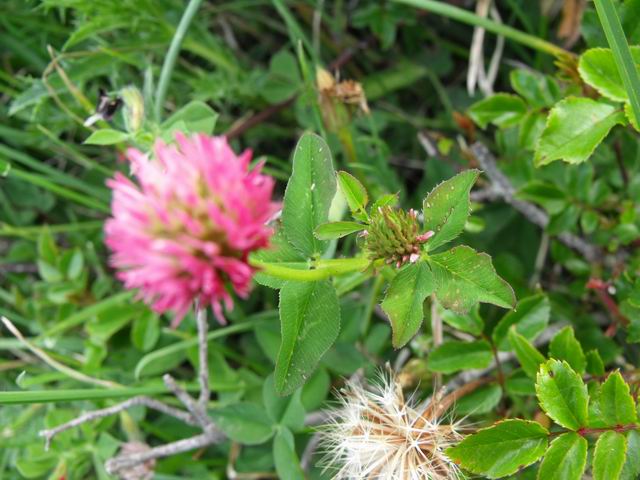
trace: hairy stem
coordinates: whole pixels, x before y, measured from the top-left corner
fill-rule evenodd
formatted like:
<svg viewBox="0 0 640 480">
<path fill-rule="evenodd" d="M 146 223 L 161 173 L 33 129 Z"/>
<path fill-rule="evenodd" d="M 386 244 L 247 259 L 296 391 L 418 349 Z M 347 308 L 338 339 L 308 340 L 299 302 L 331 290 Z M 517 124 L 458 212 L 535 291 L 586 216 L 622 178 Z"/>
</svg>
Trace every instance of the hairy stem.
<svg viewBox="0 0 640 480">
<path fill-rule="evenodd" d="M 249 262 L 253 266 L 259 269 L 266 274 L 284 280 L 309 281 L 315 281 L 325 279 L 331 277 L 364 270 L 372 263 L 369 259 L 362 257 L 339 259 L 324 259 L 311 262 L 287 262 L 283 264 L 277 263 L 264 262 L 255 258 L 250 258 Z"/>
</svg>

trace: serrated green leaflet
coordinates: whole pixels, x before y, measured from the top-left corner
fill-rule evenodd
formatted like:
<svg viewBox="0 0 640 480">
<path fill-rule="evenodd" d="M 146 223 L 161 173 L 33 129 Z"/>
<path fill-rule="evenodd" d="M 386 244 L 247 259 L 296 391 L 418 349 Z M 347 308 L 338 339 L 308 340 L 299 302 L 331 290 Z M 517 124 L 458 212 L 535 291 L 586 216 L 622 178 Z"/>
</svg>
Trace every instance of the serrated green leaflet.
<svg viewBox="0 0 640 480">
<path fill-rule="evenodd" d="M 368 202 L 368 195 L 363 185 L 352 175 L 341 170 L 337 175 L 338 182 L 340 189 L 343 194 L 352 213 L 356 214 L 365 212 L 365 208 Z"/>
<path fill-rule="evenodd" d="M 627 443 L 625 436 L 620 433 L 613 431 L 607 431 L 600 435 L 596 444 L 593 461 L 593 476 L 594 480 L 617 480 L 622 472 L 626 457 Z"/>
<path fill-rule="evenodd" d="M 472 435 L 468 436 L 456 446 L 448 449 L 447 454 L 459 465 L 473 473 L 483 475 L 493 479 L 513 474 L 520 469 L 537 461 L 545 452 L 548 442 L 547 438 L 548 432 L 544 427 L 536 422 L 512 419 L 500 422 L 491 427 L 483 429 Z"/>
<path fill-rule="evenodd" d="M 212 134 L 219 115 L 205 103 L 201 101 L 191 101 L 172 115 L 162 124 L 163 136 L 167 137 L 168 142 L 174 139 L 172 138 L 176 131 L 181 131 L 184 133 L 204 133 L 210 135 Z"/>
<path fill-rule="evenodd" d="M 500 350 L 506 351 L 510 349 L 510 344 L 508 338 L 508 332 L 511 326 L 515 325 L 516 331 L 530 341 L 534 340 L 547 326 L 550 314 L 550 304 L 548 298 L 544 295 L 540 294 L 525 298 L 519 301 L 515 309 L 505 314 L 493 331 L 492 336 L 494 341 Z"/>
<path fill-rule="evenodd" d="M 316 238 L 313 233 L 316 227 L 321 224 L 327 222 L 330 206 L 336 191 L 336 180 L 330 152 L 328 147 L 323 139 L 315 134 L 307 133 L 301 137 L 293 153 L 293 171 L 286 188 L 282 216 L 285 236 L 296 249 L 306 257 L 319 256 L 326 247 L 326 243 Z"/>
<path fill-rule="evenodd" d="M 515 295 L 510 285 L 497 275 L 490 258 L 487 254 L 479 253 L 467 246 L 458 246 L 446 252 L 429 256 L 429 262 L 433 272 L 435 281 L 437 298 L 444 306 L 458 312 L 465 312 L 479 302 L 490 303 L 505 308 L 512 308 L 515 302 Z"/>
<path fill-rule="evenodd" d="M 603 376 L 605 372 L 604 364 L 601 357 L 597 350 L 589 350 L 585 356 L 587 361 L 586 372 L 594 376 Z"/>
<path fill-rule="evenodd" d="M 289 394 L 302 384 L 311 374 L 324 354 L 334 343 L 338 335 L 340 327 L 340 309 L 335 289 L 328 280 L 316 282 L 287 282 L 280 291 L 281 344 L 276 363 L 275 374 L 275 388 L 281 394 Z"/>
<path fill-rule="evenodd" d="M 492 351 L 488 342 L 482 340 L 473 342 L 455 341 L 448 341 L 432 350 L 428 358 L 428 368 L 432 371 L 444 373 L 451 373 L 465 369 L 480 369 L 485 368 L 491 363 L 492 357 Z"/>
<path fill-rule="evenodd" d="M 600 394 L 599 403 L 602 420 L 609 426 L 631 424 L 637 422 L 637 417 L 635 403 L 630 393 L 629 387 L 618 371 L 610 374 L 606 381 L 602 385 Z"/>
<path fill-rule="evenodd" d="M 624 104 L 624 110 L 625 116 L 629 122 L 635 129 L 635 130 L 640 131 L 640 123 L 636 119 L 633 113 L 633 112 L 630 102 L 629 104 L 628 102 Z"/>
<path fill-rule="evenodd" d="M 636 480 L 640 474 L 640 433 L 636 430 L 632 430 L 627 433 L 627 457 L 620 478 L 626 480 Z"/>
<path fill-rule="evenodd" d="M 366 226 L 357 222 L 345 221 L 341 221 L 337 222 L 324 223 L 315 228 L 314 233 L 315 237 L 321 240 L 328 240 L 341 238 L 352 233 L 364 230 Z"/>
<path fill-rule="evenodd" d="M 587 440 L 574 432 L 570 432 L 561 435 L 552 441 L 539 468 L 537 478 L 539 480 L 580 480 L 585 469 L 586 464 L 588 444 Z"/>
<path fill-rule="evenodd" d="M 573 327 L 567 326 L 561 330 L 555 335 L 550 343 L 549 356 L 559 360 L 564 360 L 570 365 L 572 369 L 579 373 L 584 373 L 586 366 L 586 359 L 581 346 L 575 337 Z"/>
<path fill-rule="evenodd" d="M 395 276 L 388 289 L 381 305 L 383 310 L 389 317 L 391 323 L 393 346 L 399 348 L 407 343 L 417 332 L 423 322 L 423 302 L 433 291 L 435 287 L 430 269 L 424 262 L 408 265 Z"/>
<path fill-rule="evenodd" d="M 300 462 L 295 449 L 295 438 L 289 429 L 283 427 L 279 427 L 275 436 L 273 444 L 273 455 L 274 461 L 279 478 L 290 480 L 304 480 L 305 476 L 304 472 L 300 465 Z"/>
<path fill-rule="evenodd" d="M 123 142 L 127 140 L 130 136 L 125 132 L 119 131 L 111 129 L 101 129 L 93 132 L 83 143 L 89 145 L 111 145 Z"/>
<path fill-rule="evenodd" d="M 434 235 L 427 243 L 427 248 L 432 251 L 457 237 L 463 230 L 469 214 L 470 204 L 469 193 L 479 174 L 479 170 L 467 170 L 446 181 L 442 182 L 431 191 L 423 202 L 424 226 L 424 231 L 433 231 Z"/>
<path fill-rule="evenodd" d="M 546 359 L 544 357 L 529 341 L 517 332 L 515 327 L 511 327 L 509 330 L 509 341 L 524 372 L 531 378 L 536 378 L 540 364 L 544 363 Z"/>
<path fill-rule="evenodd" d="M 589 398 L 587 388 L 579 374 L 572 370 L 568 363 L 552 359 L 542 365 L 538 374 L 536 384 L 536 391 L 539 402 L 542 408 L 548 416 L 560 425 L 571 430 L 576 430 L 587 425 L 588 417 L 588 402 Z"/>
<path fill-rule="evenodd" d="M 301 430 L 304 425 L 305 410 L 301 400 L 301 389 L 298 389 L 288 396 L 284 397 L 278 396 L 275 389 L 274 376 L 270 375 L 263 383 L 262 395 L 263 403 L 266 412 L 273 423 L 284 426 L 296 432 Z"/>
<path fill-rule="evenodd" d="M 580 56 L 578 69 L 581 77 L 585 82 L 595 89 L 601 94 L 609 99 L 622 102 L 630 100 L 619 72 L 611 49 L 603 48 L 594 48 L 588 50 Z M 640 64 L 640 46 L 634 46 L 629 49 L 636 65 Z"/>
<path fill-rule="evenodd" d="M 509 78 L 512 88 L 529 104 L 536 109 L 549 108 L 557 101 L 561 93 L 559 88 L 555 80 L 549 76 L 543 75 L 531 69 L 520 68 L 510 72 Z"/>
<path fill-rule="evenodd" d="M 538 141 L 536 148 L 534 162 L 536 166 L 542 166 L 560 159 L 573 164 L 581 163 L 587 160 L 613 127 L 618 124 L 625 124 L 626 122 L 622 108 L 587 98 L 578 98 L 570 97 L 558 103 L 551 111 L 545 127 Z"/>
<path fill-rule="evenodd" d="M 490 123 L 502 128 L 513 126 L 519 122 L 527 112 L 527 107 L 524 101 L 516 95 L 503 93 L 499 93 L 479 101 L 473 104 L 468 111 L 469 116 L 483 129 Z"/>
</svg>

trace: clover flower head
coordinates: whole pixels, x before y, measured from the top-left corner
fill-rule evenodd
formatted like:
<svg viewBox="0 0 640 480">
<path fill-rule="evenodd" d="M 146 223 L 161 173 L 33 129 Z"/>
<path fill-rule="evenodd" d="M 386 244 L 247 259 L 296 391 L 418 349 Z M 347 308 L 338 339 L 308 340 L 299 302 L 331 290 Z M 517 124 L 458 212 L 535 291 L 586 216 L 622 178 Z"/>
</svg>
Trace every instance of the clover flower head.
<svg viewBox="0 0 640 480">
<path fill-rule="evenodd" d="M 224 324 L 222 303 L 230 311 L 233 307 L 230 289 L 243 298 L 248 295 L 254 270 L 248 263 L 248 253 L 268 246 L 273 231 L 266 224 L 280 206 L 271 200 L 275 180 L 261 173 L 261 164 L 250 170 L 251 151 L 236 155 L 224 137 L 211 137 L 199 134 L 189 137 L 177 133 L 175 145 L 169 145 L 159 140 L 155 143 L 153 158 L 133 148 L 126 151 L 136 182 L 119 173 L 107 183 L 113 192 L 112 216 L 105 224 L 106 245 L 112 250 L 111 265 L 119 270 L 117 275 L 127 288 L 139 290 L 139 297 L 159 313 L 170 311 L 175 312 L 174 325 L 178 324 L 195 300 L 202 307 L 211 306 L 219 321 Z"/>
</svg>

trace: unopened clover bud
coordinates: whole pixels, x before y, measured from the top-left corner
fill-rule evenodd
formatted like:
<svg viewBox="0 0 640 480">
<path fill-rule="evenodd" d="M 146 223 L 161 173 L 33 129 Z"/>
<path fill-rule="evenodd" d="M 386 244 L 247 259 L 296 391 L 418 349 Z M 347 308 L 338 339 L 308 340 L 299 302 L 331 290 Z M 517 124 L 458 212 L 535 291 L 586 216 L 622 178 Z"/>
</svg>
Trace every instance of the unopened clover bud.
<svg viewBox="0 0 640 480">
<path fill-rule="evenodd" d="M 412 209 L 405 211 L 393 208 L 389 206 L 380 207 L 372 213 L 369 227 L 367 231 L 365 247 L 372 261 L 380 260 L 389 265 L 394 265 L 399 268 L 408 263 L 416 263 L 420 258 L 422 245 L 435 233 L 431 231 L 419 234 L 419 225 L 416 211 Z"/>
<path fill-rule="evenodd" d="M 124 103 L 125 108 L 124 113 L 124 118 L 127 131 L 132 133 L 138 131 L 141 127 L 143 123 L 145 114 L 144 101 L 142 94 L 135 86 L 127 86 L 121 90 L 120 95 Z"/>
<path fill-rule="evenodd" d="M 419 243 L 424 243 L 428 241 L 435 233 L 435 232 L 431 230 L 417 236 L 416 239 Z"/>
</svg>

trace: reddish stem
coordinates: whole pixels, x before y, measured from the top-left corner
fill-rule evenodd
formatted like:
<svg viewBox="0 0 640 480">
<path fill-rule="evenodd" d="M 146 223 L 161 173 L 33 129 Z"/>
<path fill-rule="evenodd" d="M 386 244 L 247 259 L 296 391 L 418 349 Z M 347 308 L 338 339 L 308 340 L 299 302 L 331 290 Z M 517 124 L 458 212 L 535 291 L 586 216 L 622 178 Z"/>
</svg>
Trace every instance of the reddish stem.
<svg viewBox="0 0 640 480">
<path fill-rule="evenodd" d="M 616 332 L 618 324 L 625 326 L 629 325 L 630 321 L 620 310 L 616 302 L 608 292 L 610 284 L 598 278 L 591 278 L 587 283 L 586 288 L 594 290 L 600 301 L 609 312 L 614 321 L 607 329 L 605 333 L 606 336 L 612 337 Z"/>
</svg>

